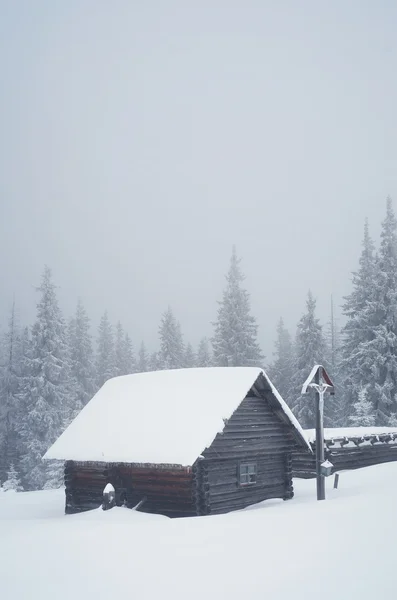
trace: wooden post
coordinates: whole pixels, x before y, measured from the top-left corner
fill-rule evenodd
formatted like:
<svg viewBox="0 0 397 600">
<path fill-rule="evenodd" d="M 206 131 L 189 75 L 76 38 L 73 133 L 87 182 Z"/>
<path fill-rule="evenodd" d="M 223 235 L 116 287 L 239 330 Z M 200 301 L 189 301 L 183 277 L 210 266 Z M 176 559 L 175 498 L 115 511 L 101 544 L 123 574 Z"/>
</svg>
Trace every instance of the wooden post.
<svg viewBox="0 0 397 600">
<path fill-rule="evenodd" d="M 316 433 L 316 468 L 317 490 L 317 500 L 325 500 L 325 478 L 322 474 L 321 466 L 324 461 L 324 431 L 323 427 L 324 407 L 324 398 L 326 391 L 334 396 L 334 386 L 328 374 L 322 365 L 315 365 L 302 387 L 301 394 L 306 394 L 310 388 L 315 390 Z"/>
<path fill-rule="evenodd" d="M 325 500 L 325 479 L 321 472 L 321 466 L 324 461 L 324 442 L 323 419 L 324 398 L 324 394 L 322 390 L 322 368 L 320 367 L 317 371 L 315 376 L 316 390 L 316 466 L 317 488 L 317 500 Z"/>
</svg>

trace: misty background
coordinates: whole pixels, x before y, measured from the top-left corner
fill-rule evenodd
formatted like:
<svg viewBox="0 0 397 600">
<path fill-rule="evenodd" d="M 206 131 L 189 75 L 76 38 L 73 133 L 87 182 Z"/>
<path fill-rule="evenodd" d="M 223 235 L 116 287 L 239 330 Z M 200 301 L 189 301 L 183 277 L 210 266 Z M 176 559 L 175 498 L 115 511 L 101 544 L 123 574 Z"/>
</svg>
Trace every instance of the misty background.
<svg viewBox="0 0 397 600">
<path fill-rule="evenodd" d="M 211 334 L 233 244 L 237 247 L 259 329 L 259 343 L 270 360 L 277 321 L 281 315 L 292 332 L 304 309 L 308 289 L 313 290 L 322 322 L 329 320 L 331 293 L 339 316 L 342 296 L 350 292 L 350 272 L 357 267 L 365 216 L 369 218 L 371 233 L 377 238 L 388 194 L 397 199 L 397 78 L 397 5 L 390 1 L 236 1 L 226 0 L 191 2 L 181 0 L 153 1 L 47 0 L 8 2 L 0 0 L 0 265 L 2 276 L 0 311 L 5 324 L 14 293 L 21 324 L 34 321 L 38 287 L 44 263 L 52 267 L 61 305 L 66 315 L 71 315 L 80 296 L 95 326 L 106 307 L 113 322 L 120 319 L 137 347 L 143 338 L 150 350 L 156 348 L 161 313 L 171 305 L 187 339 L 195 345 L 202 336 Z"/>
</svg>

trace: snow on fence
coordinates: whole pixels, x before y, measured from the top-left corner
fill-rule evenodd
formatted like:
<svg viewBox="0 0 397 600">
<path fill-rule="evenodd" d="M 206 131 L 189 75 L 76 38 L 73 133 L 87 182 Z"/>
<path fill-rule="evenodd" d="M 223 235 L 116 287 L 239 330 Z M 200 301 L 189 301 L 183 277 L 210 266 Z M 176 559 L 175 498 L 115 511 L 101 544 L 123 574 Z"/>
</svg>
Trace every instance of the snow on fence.
<svg viewBox="0 0 397 600">
<path fill-rule="evenodd" d="M 346 428 L 342 429 L 326 429 L 324 442 L 325 450 L 325 458 L 333 464 L 333 472 L 355 469 L 393 461 L 397 461 L 397 430 L 388 428 Z M 316 477 L 315 452 L 311 455 L 301 451 L 293 453 L 292 464 L 293 477 L 308 479 Z M 314 430 L 306 430 L 306 436 L 314 451 L 316 442 Z"/>
</svg>

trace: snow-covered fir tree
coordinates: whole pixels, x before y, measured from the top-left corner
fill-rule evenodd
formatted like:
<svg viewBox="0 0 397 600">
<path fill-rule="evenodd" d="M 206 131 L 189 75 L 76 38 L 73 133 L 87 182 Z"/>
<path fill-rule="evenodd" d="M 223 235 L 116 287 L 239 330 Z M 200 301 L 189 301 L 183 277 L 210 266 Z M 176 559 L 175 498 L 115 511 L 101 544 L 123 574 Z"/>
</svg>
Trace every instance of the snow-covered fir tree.
<svg viewBox="0 0 397 600">
<path fill-rule="evenodd" d="M 275 350 L 273 353 L 274 360 L 268 367 L 268 374 L 273 383 L 287 403 L 291 405 L 291 389 L 294 365 L 294 349 L 291 337 L 289 332 L 285 327 L 283 319 L 281 317 L 277 324 L 277 337 L 275 343 Z"/>
<path fill-rule="evenodd" d="M 189 342 L 186 346 L 184 360 L 184 366 L 187 368 L 194 368 L 196 365 L 196 355 L 191 344 Z"/>
<path fill-rule="evenodd" d="M 117 373 L 119 375 L 127 375 L 136 372 L 136 365 L 131 338 L 129 337 L 128 333 L 124 332 L 123 327 L 119 321 L 116 326 L 115 353 L 115 361 Z"/>
<path fill-rule="evenodd" d="M 10 467 L 7 473 L 7 477 L 1 487 L 4 492 L 10 491 L 17 492 L 24 491 L 17 471 L 15 468 L 13 463 L 11 463 Z"/>
<path fill-rule="evenodd" d="M 369 232 L 368 219 L 365 222 L 361 256 L 359 260 L 359 269 L 353 273 L 352 280 L 353 290 L 345 299 L 343 307 L 343 313 L 348 318 L 342 332 L 341 357 L 342 381 L 344 393 L 344 413 L 343 420 L 347 423 L 353 411 L 353 406 L 362 387 L 373 386 L 374 374 L 369 354 L 369 343 L 374 339 L 372 305 L 374 298 L 375 288 L 376 261 L 374 244 Z"/>
<path fill-rule="evenodd" d="M 213 357 L 215 366 L 261 366 L 263 362 L 263 356 L 257 340 L 257 333 L 258 329 L 255 318 L 251 315 L 250 298 L 248 293 L 242 286 L 244 279 L 240 266 L 240 261 L 237 257 L 235 248 L 233 248 L 229 271 L 226 277 L 226 286 L 223 293 L 222 299 L 219 304 L 217 319 L 214 325 L 214 334 L 212 339 Z"/>
<path fill-rule="evenodd" d="M 123 344 L 123 374 L 131 374 L 137 371 L 136 359 L 134 353 L 134 349 L 131 338 L 128 333 L 125 333 Z"/>
<path fill-rule="evenodd" d="M 180 324 L 176 320 L 171 307 L 168 307 L 167 311 L 162 316 L 159 331 L 160 344 L 159 359 L 160 368 L 165 370 L 183 368 L 185 357 L 185 349 Z"/>
<path fill-rule="evenodd" d="M 124 352 L 124 339 L 125 333 L 120 321 L 118 321 L 116 325 L 115 338 L 115 364 L 117 375 L 121 375 L 124 374 L 124 359 L 125 361 Z"/>
<path fill-rule="evenodd" d="M 22 440 L 23 456 L 21 463 L 25 489 L 42 489 L 48 478 L 47 473 L 53 472 L 53 464 L 42 462 L 42 457 L 48 448 L 62 432 L 68 412 L 70 368 L 64 321 L 58 303 L 50 269 L 46 265 L 38 291 L 42 294 L 37 307 L 37 319 L 32 329 L 31 344 L 28 371 L 23 397 L 24 420 L 20 432 Z"/>
<path fill-rule="evenodd" d="M 358 400 L 353 405 L 353 411 L 349 418 L 349 425 L 354 426 L 367 427 L 374 426 L 376 422 L 376 418 L 374 408 L 371 402 L 367 396 L 367 390 L 364 386 L 358 393 Z"/>
<path fill-rule="evenodd" d="M 63 486 L 64 482 L 64 465 L 63 461 L 51 460 L 52 461 L 47 461 L 46 480 L 44 484 L 43 489 L 47 490 L 50 489 L 58 489 Z"/>
<path fill-rule="evenodd" d="M 316 301 L 309 290 L 306 306 L 306 311 L 298 323 L 295 345 L 295 353 L 294 374 L 292 382 L 293 386 L 293 393 L 292 408 L 300 423 L 305 428 L 311 428 L 315 426 L 315 409 L 314 400 L 311 394 L 301 396 L 301 387 L 316 364 L 322 364 L 326 367 L 326 346 L 321 325 L 315 313 L 316 309 Z"/>
<path fill-rule="evenodd" d="M 153 351 L 150 355 L 148 361 L 148 371 L 152 372 L 160 370 L 162 370 L 162 365 L 160 361 L 160 357 L 159 352 Z"/>
<path fill-rule="evenodd" d="M 204 337 L 200 340 L 197 352 L 197 367 L 205 368 L 212 366 L 212 359 L 209 342 L 208 338 Z"/>
<path fill-rule="evenodd" d="M 0 365 L 0 481 L 4 481 L 11 464 L 17 464 L 19 461 L 19 445 L 18 430 L 20 407 L 20 397 L 23 387 L 21 364 L 22 358 L 22 341 L 17 322 L 15 304 L 14 300 L 12 307 L 7 330 L 2 340 L 3 344 L 3 356 Z"/>
<path fill-rule="evenodd" d="M 397 223 L 390 196 L 387 200 L 386 216 L 382 224 L 380 249 L 376 267 L 374 295 L 367 311 L 367 323 L 372 324 L 373 339 L 366 345 L 367 353 L 367 362 L 370 366 L 375 384 L 368 388 L 369 397 L 375 409 L 376 425 L 388 425 L 390 420 L 397 411 L 397 266 Z"/>
<path fill-rule="evenodd" d="M 292 379 L 294 374 L 294 357 L 293 346 L 290 334 L 285 327 L 283 319 L 281 317 L 277 326 L 277 338 L 275 344 L 274 360 L 269 369 L 269 376 L 272 382 L 290 407 L 293 403 Z"/>
<path fill-rule="evenodd" d="M 96 392 L 95 369 L 91 335 L 90 334 L 90 321 L 81 300 L 78 300 L 75 314 L 69 325 L 68 338 L 70 357 L 71 397 L 70 406 L 71 408 L 70 421 L 75 417 L 93 396 Z"/>
<path fill-rule="evenodd" d="M 327 347 L 327 359 L 329 374 L 334 385 L 335 395 L 331 398 L 327 398 L 324 419 L 326 427 L 341 427 L 347 425 L 346 416 L 346 403 L 343 380 L 342 356 L 341 351 L 341 335 L 334 312 L 334 303 L 332 295 L 331 297 L 331 303 L 330 318 L 325 335 Z"/>
<path fill-rule="evenodd" d="M 144 343 L 142 340 L 140 347 L 138 355 L 137 372 L 144 373 L 142 372 L 147 372 L 149 369 L 149 357 Z"/>
<path fill-rule="evenodd" d="M 108 312 L 106 310 L 101 319 L 98 330 L 97 347 L 96 364 L 97 386 L 99 388 L 109 379 L 117 375 L 114 341 L 113 329 L 108 316 Z"/>
</svg>

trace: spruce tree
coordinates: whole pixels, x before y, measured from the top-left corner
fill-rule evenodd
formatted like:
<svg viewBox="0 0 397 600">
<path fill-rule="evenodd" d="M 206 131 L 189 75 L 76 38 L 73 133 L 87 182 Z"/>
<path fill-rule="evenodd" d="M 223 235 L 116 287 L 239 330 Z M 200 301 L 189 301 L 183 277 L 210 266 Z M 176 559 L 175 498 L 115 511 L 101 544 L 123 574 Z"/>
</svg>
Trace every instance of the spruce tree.
<svg viewBox="0 0 397 600">
<path fill-rule="evenodd" d="M 212 359 L 209 344 L 209 339 L 205 337 L 200 340 L 197 352 L 197 366 L 201 368 L 206 368 L 212 366 Z"/>
<path fill-rule="evenodd" d="M 326 347 L 321 325 L 315 314 L 316 306 L 316 302 L 309 290 L 306 306 L 306 311 L 298 323 L 295 346 L 295 360 L 293 382 L 293 394 L 292 408 L 302 427 L 307 428 L 313 428 L 315 424 L 315 408 L 313 399 L 311 395 L 301 395 L 301 388 L 313 368 L 317 364 L 322 364 L 326 367 Z"/>
<path fill-rule="evenodd" d="M 148 362 L 148 371 L 151 372 L 162 370 L 162 365 L 161 365 L 159 352 L 154 351 L 150 354 Z"/>
<path fill-rule="evenodd" d="M 272 382 L 280 393 L 289 406 L 293 405 L 293 399 L 292 380 L 294 373 L 294 358 L 293 347 L 291 337 L 284 325 L 283 319 L 281 317 L 277 326 L 277 338 L 275 344 L 274 360 L 272 364 L 269 368 L 269 376 Z"/>
<path fill-rule="evenodd" d="M 137 371 L 141 373 L 146 372 L 149 370 L 149 357 L 144 343 L 142 340 L 140 347 L 138 355 Z"/>
<path fill-rule="evenodd" d="M 113 330 L 108 316 L 108 312 L 106 310 L 101 319 L 98 330 L 96 363 L 97 387 L 101 388 L 104 383 L 109 379 L 117 375 Z"/>
<path fill-rule="evenodd" d="M 69 344 L 70 358 L 71 396 L 71 401 L 70 403 L 71 411 L 69 422 L 75 417 L 94 395 L 96 391 L 95 370 L 92 343 L 90 332 L 90 320 L 80 299 L 77 304 L 75 315 L 71 321 L 69 327 L 69 335 L 68 340 Z"/>
<path fill-rule="evenodd" d="M 255 318 L 251 314 L 249 293 L 241 286 L 244 279 L 240 266 L 240 261 L 237 257 L 235 248 L 233 248 L 229 271 L 226 277 L 226 286 L 223 293 L 222 299 L 219 304 L 217 319 L 214 325 L 214 335 L 212 339 L 213 353 L 213 358 L 215 366 L 261 366 L 263 362 L 263 356 L 257 341 L 257 326 Z"/>
<path fill-rule="evenodd" d="M 65 325 L 56 295 L 51 271 L 46 265 L 39 290 L 41 298 L 37 306 L 37 319 L 32 329 L 28 374 L 23 399 L 25 418 L 20 432 L 22 439 L 24 455 L 21 462 L 27 489 L 42 489 L 47 479 L 47 473 L 53 470 L 51 463 L 43 463 L 42 457 L 48 448 L 57 438 L 63 430 L 68 410 L 69 357 L 66 341 Z"/>
<path fill-rule="evenodd" d="M 123 351 L 124 363 L 123 368 L 124 374 L 129 374 L 136 373 L 137 369 L 136 361 L 134 353 L 134 349 L 131 338 L 127 332 L 124 337 L 123 347 Z"/>
<path fill-rule="evenodd" d="M 341 347 L 341 334 L 334 313 L 334 305 L 333 298 L 331 295 L 331 302 L 330 319 L 325 337 L 327 346 L 327 359 L 330 375 L 333 383 L 335 392 L 334 396 L 327 398 L 324 409 L 324 423 L 326 427 L 342 427 L 348 424 L 346 418 L 346 401 L 343 378 L 343 373 Z"/>
<path fill-rule="evenodd" d="M 167 312 L 163 313 L 159 329 L 160 344 L 159 359 L 160 368 L 165 370 L 182 368 L 184 366 L 185 350 L 180 325 L 175 318 L 172 309 L 168 306 Z"/>
<path fill-rule="evenodd" d="M 125 333 L 120 321 L 116 324 L 115 341 L 115 364 L 117 375 L 122 375 L 124 370 L 124 363 L 125 359 L 124 354 L 124 339 Z"/>
<path fill-rule="evenodd" d="M 349 425 L 354 426 L 367 427 L 374 426 L 376 422 L 376 418 L 373 406 L 371 402 L 367 397 L 367 390 L 364 386 L 359 392 L 357 402 L 354 403 L 353 408 L 353 412 L 349 419 Z"/>
<path fill-rule="evenodd" d="M 360 391 L 364 386 L 368 390 L 374 383 L 374 374 L 369 354 L 369 343 L 374 339 L 373 322 L 374 317 L 372 308 L 375 292 L 376 259 L 374 244 L 369 233 L 368 221 L 366 219 L 364 229 L 364 235 L 358 271 L 353 272 L 352 282 L 353 288 L 351 294 L 346 297 L 343 307 L 343 313 L 347 317 L 347 321 L 342 331 L 341 358 L 341 376 L 344 394 L 344 413 L 341 420 L 347 423 L 354 409 L 353 406 Z M 370 395 L 373 400 L 373 394 Z"/>
<path fill-rule="evenodd" d="M 196 356 L 192 346 L 189 342 L 186 347 L 184 359 L 184 366 L 187 368 L 194 368 L 196 365 Z"/>
<path fill-rule="evenodd" d="M 131 339 L 128 334 L 124 332 L 123 328 L 120 322 L 118 322 L 116 328 L 115 353 L 115 363 L 118 376 L 119 375 L 127 375 L 136 372 L 136 366 L 132 343 Z"/>
<path fill-rule="evenodd" d="M 18 448 L 19 440 L 17 432 L 19 419 L 20 406 L 20 402 L 19 398 L 22 390 L 21 354 L 22 350 L 22 345 L 21 335 L 18 328 L 14 300 L 12 307 L 9 322 L 8 330 L 4 336 L 4 344 L 3 359 L 0 365 L 0 482 L 4 480 L 11 464 L 17 464 L 19 456 Z"/>
<path fill-rule="evenodd" d="M 10 491 L 17 492 L 24 491 L 20 481 L 17 470 L 15 468 L 13 463 L 11 463 L 10 467 L 7 473 L 7 477 L 1 487 L 4 492 Z"/>
<path fill-rule="evenodd" d="M 386 216 L 382 224 L 379 258 L 376 265 L 375 284 L 373 299 L 367 310 L 367 321 L 372 327 L 373 338 L 366 346 L 366 362 L 370 367 L 374 383 L 369 389 L 369 397 L 375 409 L 376 425 L 388 425 L 393 414 L 397 413 L 397 260 L 397 223 L 390 196 L 387 200 Z"/>
</svg>

